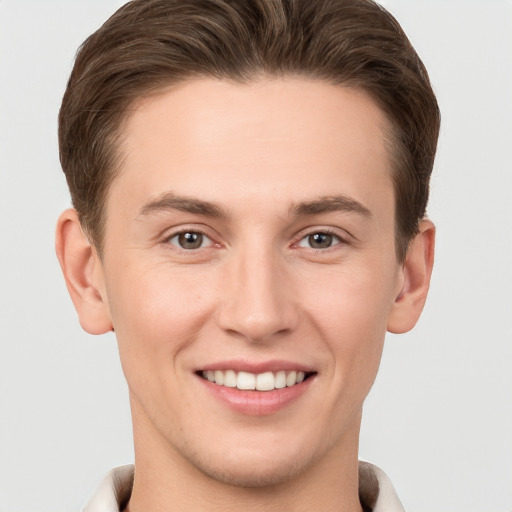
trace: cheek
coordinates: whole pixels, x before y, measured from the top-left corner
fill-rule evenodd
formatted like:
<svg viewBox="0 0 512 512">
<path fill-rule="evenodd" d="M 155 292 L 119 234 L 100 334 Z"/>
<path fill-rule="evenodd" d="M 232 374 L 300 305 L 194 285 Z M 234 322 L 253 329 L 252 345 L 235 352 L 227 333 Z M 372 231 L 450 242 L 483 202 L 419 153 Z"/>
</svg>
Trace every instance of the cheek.
<svg viewBox="0 0 512 512">
<path fill-rule="evenodd" d="M 200 288 L 200 283 L 205 281 L 189 272 L 175 272 L 166 265 L 155 265 L 151 269 L 126 266 L 122 274 L 114 274 L 108 285 L 108 295 L 113 323 L 116 331 L 122 363 L 126 374 L 133 367 L 139 372 L 145 367 L 168 366 L 189 345 L 193 342 L 201 328 L 211 315 L 211 299 L 207 292 L 208 288 Z"/>
<path fill-rule="evenodd" d="M 393 302 L 396 270 L 386 272 L 382 265 L 374 267 L 380 268 L 381 272 L 368 272 L 369 267 L 365 265 L 363 269 L 355 266 L 350 269 L 338 269 L 315 278 L 314 293 L 310 293 L 306 308 L 307 313 L 324 339 L 334 364 L 330 366 L 334 370 L 335 378 L 344 380 L 343 386 L 362 385 L 369 390 L 379 366 L 389 313 Z"/>
</svg>

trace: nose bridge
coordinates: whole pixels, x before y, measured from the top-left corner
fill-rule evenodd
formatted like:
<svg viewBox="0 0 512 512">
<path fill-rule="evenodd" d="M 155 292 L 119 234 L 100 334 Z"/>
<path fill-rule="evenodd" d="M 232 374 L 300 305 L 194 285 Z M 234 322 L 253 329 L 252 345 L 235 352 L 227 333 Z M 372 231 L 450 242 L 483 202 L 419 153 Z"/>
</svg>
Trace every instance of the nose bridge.
<svg viewBox="0 0 512 512">
<path fill-rule="evenodd" d="M 286 269 L 279 252 L 275 250 L 268 241 L 264 243 L 246 245 L 235 251 L 227 268 L 227 277 L 229 284 L 225 289 L 226 296 L 222 303 L 222 309 L 220 313 L 221 325 L 223 329 L 237 333 L 251 341 L 264 341 L 276 334 L 291 331 L 295 327 L 297 314 L 291 300 L 291 283 Z"/>
</svg>

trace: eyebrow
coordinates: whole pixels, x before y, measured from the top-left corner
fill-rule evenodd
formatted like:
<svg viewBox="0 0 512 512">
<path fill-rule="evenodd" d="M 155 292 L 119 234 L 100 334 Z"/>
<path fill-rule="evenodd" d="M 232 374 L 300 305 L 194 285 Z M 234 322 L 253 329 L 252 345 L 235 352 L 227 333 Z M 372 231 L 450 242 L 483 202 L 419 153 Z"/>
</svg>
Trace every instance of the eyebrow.
<svg viewBox="0 0 512 512">
<path fill-rule="evenodd" d="M 228 216 L 226 211 L 216 204 L 206 201 L 188 197 L 178 196 L 173 193 L 166 193 L 147 203 L 139 209 L 139 216 L 147 216 L 151 214 L 163 211 L 174 210 L 216 218 L 226 219 Z"/>
<path fill-rule="evenodd" d="M 290 210 L 293 215 L 298 216 L 308 216 L 320 214 L 328 212 L 340 212 L 355 213 L 367 217 L 372 217 L 371 211 L 359 202 L 349 197 L 341 195 L 337 195 L 335 196 L 324 196 L 311 201 L 303 202 L 293 205 Z"/>
<path fill-rule="evenodd" d="M 228 219 L 228 214 L 224 209 L 215 203 L 194 198 L 178 196 L 171 192 L 162 195 L 142 206 L 139 212 L 139 216 L 147 216 L 161 211 L 176 210 L 208 217 L 223 219 Z M 325 196 L 309 201 L 302 202 L 292 205 L 289 211 L 291 215 L 300 217 L 316 215 L 329 212 L 340 212 L 355 213 L 367 217 L 372 217 L 371 211 L 359 202 L 349 197 L 341 195 L 335 196 Z"/>
</svg>

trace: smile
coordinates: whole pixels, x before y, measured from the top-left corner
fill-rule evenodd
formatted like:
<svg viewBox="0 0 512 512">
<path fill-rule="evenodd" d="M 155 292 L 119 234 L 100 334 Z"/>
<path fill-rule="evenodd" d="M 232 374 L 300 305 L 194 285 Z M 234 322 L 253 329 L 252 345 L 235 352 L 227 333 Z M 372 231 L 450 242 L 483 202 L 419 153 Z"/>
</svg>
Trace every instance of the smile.
<svg viewBox="0 0 512 512">
<path fill-rule="evenodd" d="M 303 371 L 285 371 L 283 370 L 275 372 L 270 371 L 258 374 L 242 371 L 237 372 L 233 370 L 207 370 L 200 373 L 203 378 L 220 386 L 242 390 L 271 391 L 277 389 L 282 389 L 288 387 L 292 387 L 304 381 L 310 374 Z"/>
</svg>

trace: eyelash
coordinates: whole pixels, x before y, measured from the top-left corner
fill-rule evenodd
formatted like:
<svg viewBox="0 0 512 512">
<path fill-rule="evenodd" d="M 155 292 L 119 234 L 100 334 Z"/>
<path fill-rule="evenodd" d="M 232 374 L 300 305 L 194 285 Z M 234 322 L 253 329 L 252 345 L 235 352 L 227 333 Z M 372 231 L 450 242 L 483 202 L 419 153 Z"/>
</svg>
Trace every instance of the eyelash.
<svg viewBox="0 0 512 512">
<path fill-rule="evenodd" d="M 189 254 L 198 250 L 210 247 L 220 247 L 220 244 L 215 242 L 204 230 L 195 228 L 185 229 L 172 233 L 164 238 L 163 242 L 167 245 L 172 245 L 176 250 Z M 303 248 L 317 252 L 324 252 L 334 248 L 339 245 L 348 243 L 347 239 L 330 228 L 313 230 L 302 234 L 298 241 L 292 244 L 292 248 Z M 202 239 L 198 247 L 187 248 L 180 246 L 179 237 L 187 235 L 199 235 Z M 332 243 L 327 247 L 312 247 L 310 238 L 316 235 L 322 235 L 332 238 Z M 205 239 L 209 242 L 207 246 L 204 246 Z M 309 245 L 303 245 L 304 242 Z M 175 243 L 171 242 L 176 239 Z"/>
<path fill-rule="evenodd" d="M 180 251 L 184 253 L 191 253 L 196 251 L 199 249 L 204 249 L 208 247 L 216 246 L 220 246 L 220 244 L 216 243 L 204 230 L 196 228 L 189 229 L 182 229 L 176 232 L 170 234 L 164 238 L 163 243 L 166 245 L 172 245 L 174 249 Z M 178 241 L 180 236 L 184 236 L 188 234 L 199 235 L 204 238 L 203 239 L 200 246 L 196 248 L 185 248 L 180 246 Z M 207 246 L 203 246 L 205 239 L 209 242 Z M 176 238 L 176 243 L 171 242 Z"/>
<path fill-rule="evenodd" d="M 339 233 L 331 229 L 326 228 L 324 229 L 315 229 L 304 234 L 292 247 L 304 247 L 310 250 L 317 252 L 322 252 L 327 251 L 334 248 L 339 245 L 345 244 L 349 243 L 346 237 L 342 237 Z M 327 247 L 323 248 L 316 248 L 314 247 L 301 245 L 302 242 L 315 235 L 326 235 L 333 238 L 333 243 Z"/>
</svg>

